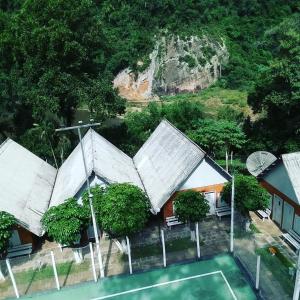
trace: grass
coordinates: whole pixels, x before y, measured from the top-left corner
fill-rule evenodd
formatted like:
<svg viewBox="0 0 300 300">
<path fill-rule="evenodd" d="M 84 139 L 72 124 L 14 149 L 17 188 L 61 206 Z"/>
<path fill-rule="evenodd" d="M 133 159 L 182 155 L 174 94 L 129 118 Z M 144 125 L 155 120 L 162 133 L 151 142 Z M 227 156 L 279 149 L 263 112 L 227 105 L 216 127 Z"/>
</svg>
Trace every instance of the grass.
<svg viewBox="0 0 300 300">
<path fill-rule="evenodd" d="M 15 279 L 17 284 L 29 284 L 34 281 L 34 282 L 52 278 L 54 277 L 53 273 L 53 269 L 51 265 L 46 265 L 48 266 L 44 266 L 40 269 L 37 268 L 19 272 L 14 273 Z M 85 261 L 80 264 L 75 264 L 72 262 L 61 263 L 56 265 L 58 276 L 65 276 L 77 273 L 88 270 L 90 265 L 88 261 Z M 11 285 L 10 279 L 0 283 L 0 290 L 7 290 Z"/>
<path fill-rule="evenodd" d="M 254 233 L 260 233 L 260 230 L 252 223 L 251 222 L 249 229 L 250 227 L 251 232 Z"/>
<path fill-rule="evenodd" d="M 160 100 L 167 101 L 185 100 L 190 101 L 197 101 L 203 104 L 205 108 L 205 112 L 211 115 L 215 115 L 221 107 L 230 106 L 238 111 L 247 115 L 251 114 L 251 111 L 247 104 L 247 92 L 238 90 L 225 89 L 220 87 L 213 86 L 195 93 L 184 93 L 171 96 L 162 96 Z"/>
<path fill-rule="evenodd" d="M 293 291 L 294 283 L 292 278 L 289 274 L 289 268 L 294 267 L 293 263 L 288 259 L 280 252 L 278 248 L 272 246 L 276 251 L 276 253 L 273 257 L 269 251 L 269 247 L 257 249 L 256 252 L 257 254 L 261 255 L 262 261 L 267 268 L 278 282 L 286 293 L 290 295 L 291 295 Z"/>
<path fill-rule="evenodd" d="M 161 255 L 162 253 L 162 248 L 161 244 L 150 244 L 152 245 L 147 245 L 139 247 L 133 247 L 132 250 L 132 257 L 135 258 L 140 258 L 152 256 Z M 166 248 L 168 252 L 174 252 L 188 249 L 189 248 L 194 248 L 196 247 L 196 243 L 190 240 L 190 238 L 185 238 L 181 239 L 178 239 L 171 241 L 166 242 Z M 200 245 L 202 245 L 205 243 L 201 240 Z"/>
</svg>

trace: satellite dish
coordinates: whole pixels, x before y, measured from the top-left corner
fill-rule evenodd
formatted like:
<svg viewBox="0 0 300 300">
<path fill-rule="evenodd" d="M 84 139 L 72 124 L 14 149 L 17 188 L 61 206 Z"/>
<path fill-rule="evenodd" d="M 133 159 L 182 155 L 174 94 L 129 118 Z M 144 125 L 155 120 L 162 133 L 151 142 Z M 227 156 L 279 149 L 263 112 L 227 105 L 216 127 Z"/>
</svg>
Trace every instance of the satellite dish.
<svg viewBox="0 0 300 300">
<path fill-rule="evenodd" d="M 273 155 L 273 154 L 266 151 L 258 151 L 253 153 L 247 158 L 246 165 L 248 170 L 252 175 L 256 177 L 278 159 Z"/>
</svg>

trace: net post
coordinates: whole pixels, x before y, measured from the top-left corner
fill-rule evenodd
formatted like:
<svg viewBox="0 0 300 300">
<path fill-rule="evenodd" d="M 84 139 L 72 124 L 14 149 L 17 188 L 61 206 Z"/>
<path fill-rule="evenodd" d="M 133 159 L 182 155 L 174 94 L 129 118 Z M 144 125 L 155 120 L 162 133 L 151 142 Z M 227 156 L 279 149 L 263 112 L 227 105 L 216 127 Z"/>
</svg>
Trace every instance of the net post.
<svg viewBox="0 0 300 300">
<path fill-rule="evenodd" d="M 132 273 L 132 266 L 131 255 L 131 251 L 130 244 L 128 236 L 126 236 L 127 249 L 128 255 L 129 269 L 131 275 Z"/>
<path fill-rule="evenodd" d="M 94 281 L 97 282 L 97 276 L 95 267 L 94 254 L 93 250 L 93 246 L 91 242 L 89 242 L 90 254 L 91 255 L 92 269 L 93 273 Z"/>
<path fill-rule="evenodd" d="M 9 259 L 6 259 L 6 263 L 9 273 L 13 286 L 16 297 L 17 298 L 21 297 L 19 295 L 19 294 L 15 279 L 12 271 Z"/>
<path fill-rule="evenodd" d="M 164 235 L 164 231 L 165 230 L 161 229 L 161 237 L 163 252 L 163 264 L 165 268 L 166 266 L 166 257 L 165 242 Z"/>
<path fill-rule="evenodd" d="M 196 235 L 197 251 L 197 257 L 200 258 L 201 254 L 200 249 L 199 234 L 199 222 L 196 222 Z"/>
<path fill-rule="evenodd" d="M 295 283 L 294 287 L 293 300 L 297 300 L 299 299 L 300 289 L 300 253 L 299 251 L 298 256 L 297 267 Z"/>
<path fill-rule="evenodd" d="M 51 251 L 50 254 L 51 254 L 51 258 L 52 262 L 53 270 L 55 278 L 55 279 L 57 290 L 60 290 L 60 287 L 58 277 L 56 266 L 54 255 L 53 251 Z"/>
<path fill-rule="evenodd" d="M 234 248 L 234 187 L 235 189 L 234 182 L 234 174 L 232 177 L 232 182 L 231 199 L 231 220 L 230 237 L 230 252 L 232 252 L 233 254 Z"/>
<path fill-rule="evenodd" d="M 259 255 L 257 255 L 257 259 L 256 274 L 256 281 L 255 286 L 256 290 L 259 290 L 260 273 L 260 272 L 261 256 Z"/>
</svg>

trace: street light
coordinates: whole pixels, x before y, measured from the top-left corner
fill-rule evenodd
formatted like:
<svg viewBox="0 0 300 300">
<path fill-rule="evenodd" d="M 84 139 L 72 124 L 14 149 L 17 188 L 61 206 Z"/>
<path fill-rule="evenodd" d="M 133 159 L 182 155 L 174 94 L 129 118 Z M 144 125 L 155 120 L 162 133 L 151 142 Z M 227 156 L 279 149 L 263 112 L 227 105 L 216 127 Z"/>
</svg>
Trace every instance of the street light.
<svg viewBox="0 0 300 300">
<path fill-rule="evenodd" d="M 89 175 L 87 169 L 82 140 L 81 132 L 81 128 L 89 128 L 93 126 L 98 126 L 101 124 L 99 123 L 82 124 L 82 121 L 78 121 L 80 125 L 56 129 L 55 131 L 57 132 L 77 129 L 80 142 L 80 144 L 82 156 L 84 167 L 86 179 L 87 188 L 88 192 L 88 196 L 91 213 L 94 233 L 96 243 L 97 253 L 99 263 L 100 271 L 100 276 L 104 278 L 104 273 L 102 259 L 100 248 L 100 244 L 99 239 L 97 225 L 94 210 L 92 198 L 93 200 L 93 196 L 90 188 Z M 93 122 L 93 118 L 89 121 Z"/>
</svg>

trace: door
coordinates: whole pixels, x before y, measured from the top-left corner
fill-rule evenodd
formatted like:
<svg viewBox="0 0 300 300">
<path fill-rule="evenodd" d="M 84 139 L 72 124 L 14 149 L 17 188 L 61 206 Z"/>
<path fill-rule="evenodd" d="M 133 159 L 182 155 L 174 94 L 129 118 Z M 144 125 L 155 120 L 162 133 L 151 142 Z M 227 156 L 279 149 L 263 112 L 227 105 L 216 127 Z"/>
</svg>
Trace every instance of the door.
<svg viewBox="0 0 300 300">
<path fill-rule="evenodd" d="M 206 200 L 207 200 L 210 207 L 210 209 L 208 215 L 212 215 L 215 214 L 216 202 L 215 192 L 209 192 L 204 194 Z"/>
<path fill-rule="evenodd" d="M 276 195 L 274 195 L 273 204 L 273 212 L 272 216 L 274 221 L 280 225 L 278 226 L 281 226 L 282 212 L 283 200 L 279 197 Z"/>
<path fill-rule="evenodd" d="M 287 231 L 291 229 L 293 224 L 294 209 L 291 205 L 286 202 L 284 202 L 283 214 L 282 229 L 286 230 Z"/>
<path fill-rule="evenodd" d="M 17 230 L 13 230 L 12 235 L 9 240 L 9 247 L 12 247 L 16 246 L 21 245 L 21 242 L 18 231 Z"/>
</svg>

